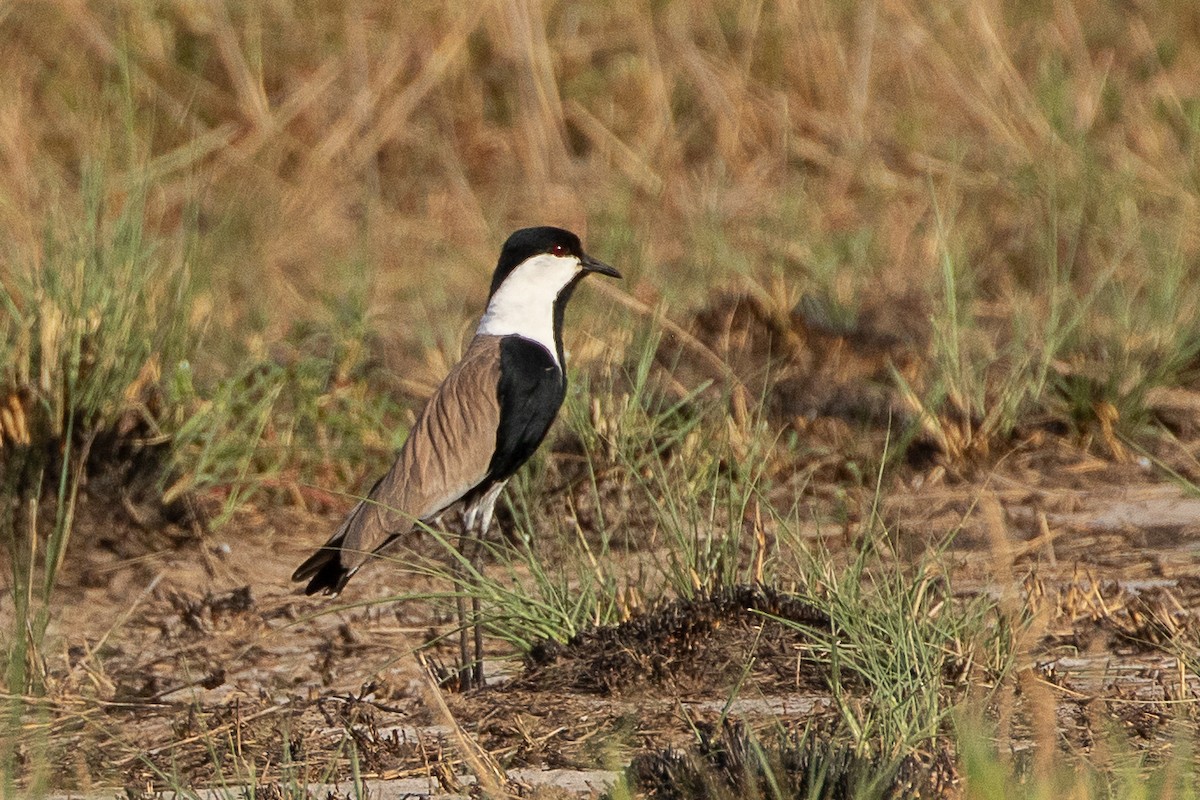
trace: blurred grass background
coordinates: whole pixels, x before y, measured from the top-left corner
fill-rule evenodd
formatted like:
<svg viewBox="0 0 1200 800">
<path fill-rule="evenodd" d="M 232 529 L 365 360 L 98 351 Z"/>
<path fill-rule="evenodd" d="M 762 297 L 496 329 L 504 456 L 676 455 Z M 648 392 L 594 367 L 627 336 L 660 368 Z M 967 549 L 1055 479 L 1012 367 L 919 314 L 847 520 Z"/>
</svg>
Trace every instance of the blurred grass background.
<svg viewBox="0 0 1200 800">
<path fill-rule="evenodd" d="M 590 248 L 627 271 L 627 284 L 588 291 L 569 336 L 585 356 L 604 346 L 593 311 L 663 306 L 681 322 L 729 286 L 786 317 L 806 295 L 819 297 L 824 317 L 853 321 L 871 306 L 932 322 L 932 367 L 912 380 L 918 409 L 949 399 L 961 416 L 1002 434 L 1048 390 L 1051 364 L 1077 359 L 1064 393 L 1075 406 L 1140 397 L 1147 383 L 1176 381 L 1196 351 L 1197 162 L 1200 11 L 1188 1 L 1133 4 L 1104 0 L 1047 3 L 765 2 L 395 4 L 356 1 L 333 3 L 29 3 L 4 8 L 0 136 L 0 276 L 10 303 L 29 320 L 35 300 L 23 288 L 55 266 L 49 241 L 75 241 L 90 225 L 104 245 L 104 226 L 136 204 L 140 241 L 160 260 L 175 252 L 188 271 L 189 366 L 207 387 L 248 361 L 280 360 L 271 350 L 306 325 L 351 366 L 378 358 L 400 388 L 419 398 L 444 373 L 484 296 L 498 241 L 516 226 L 548 222 L 579 230 Z M 8 323 L 3 384 L 22 392 L 31 352 L 28 328 Z M 973 432 L 934 431 L 944 451 L 968 448 Z"/>
<path fill-rule="evenodd" d="M 4 13 L 0 228 L 5 244 L 5 281 L 44 265 L 47 219 L 70 227 L 83 214 L 87 165 L 104 164 L 103 203 L 116 209 L 144 189 L 148 238 L 195 233 L 196 312 L 219 359 L 229 341 L 278 340 L 296 320 L 320 318 L 342 304 L 359 304 L 408 357 L 429 347 L 442 314 L 465 319 L 477 310 L 498 243 L 515 226 L 544 221 L 579 229 L 594 250 L 631 269 L 634 294 L 693 307 L 726 282 L 785 280 L 791 293 L 818 285 L 853 307 L 860 292 L 909 286 L 936 294 L 940 252 L 958 259 L 981 300 L 1042 299 L 1052 265 L 1084 292 L 1103 279 L 1139 296 L 1175 264 L 1194 265 L 1198 245 L 1196 140 L 1200 117 L 1200 11 L 1189 2 L 1079 2 L 995 3 L 817 2 L 495 3 L 47 3 L 9 5 Z"/>
</svg>

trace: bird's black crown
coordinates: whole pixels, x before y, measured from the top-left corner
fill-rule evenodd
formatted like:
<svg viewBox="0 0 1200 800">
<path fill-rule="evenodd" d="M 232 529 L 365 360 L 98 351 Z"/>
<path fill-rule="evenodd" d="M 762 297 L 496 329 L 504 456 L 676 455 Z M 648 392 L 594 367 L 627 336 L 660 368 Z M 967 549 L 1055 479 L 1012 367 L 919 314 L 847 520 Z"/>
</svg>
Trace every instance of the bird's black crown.
<svg viewBox="0 0 1200 800">
<path fill-rule="evenodd" d="M 578 236 L 571 232 L 563 229 L 549 226 L 523 228 L 511 234 L 503 245 L 490 288 L 489 297 L 494 294 L 505 279 L 515 268 L 532 256 L 551 252 L 560 247 L 567 254 L 583 257 L 582 245 Z"/>
</svg>

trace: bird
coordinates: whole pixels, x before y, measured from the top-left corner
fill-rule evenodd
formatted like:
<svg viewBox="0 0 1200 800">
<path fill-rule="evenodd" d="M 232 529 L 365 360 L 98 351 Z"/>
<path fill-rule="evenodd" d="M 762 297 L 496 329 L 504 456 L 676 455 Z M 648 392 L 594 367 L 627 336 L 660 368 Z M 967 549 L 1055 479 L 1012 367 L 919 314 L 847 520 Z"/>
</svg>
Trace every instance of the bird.
<svg viewBox="0 0 1200 800">
<path fill-rule="evenodd" d="M 295 570 L 292 581 L 307 582 L 304 593 L 336 596 L 367 562 L 418 525 L 437 525 L 445 512 L 456 505 L 461 513 L 463 531 L 454 565 L 460 579 L 465 561 L 475 566 L 500 493 L 511 476 L 531 457 L 546 436 L 565 397 L 567 381 L 562 335 L 565 307 L 582 279 L 592 273 L 620 279 L 619 271 L 586 253 L 577 234 L 557 227 L 541 226 L 516 230 L 504 242 L 492 278 L 485 310 L 460 361 L 450 370 L 417 417 L 390 470 L 380 478 L 324 544 Z M 462 591 L 458 592 L 460 683 L 472 687 L 483 686 L 482 653 L 478 596 L 472 597 L 475 659 L 469 660 L 465 608 Z"/>
</svg>

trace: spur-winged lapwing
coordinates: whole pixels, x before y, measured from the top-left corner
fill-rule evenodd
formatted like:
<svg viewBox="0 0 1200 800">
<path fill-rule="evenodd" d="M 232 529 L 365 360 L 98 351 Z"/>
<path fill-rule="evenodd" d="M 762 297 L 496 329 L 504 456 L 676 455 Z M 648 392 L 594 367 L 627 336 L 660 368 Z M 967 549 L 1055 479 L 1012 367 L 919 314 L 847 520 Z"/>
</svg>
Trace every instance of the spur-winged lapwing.
<svg viewBox="0 0 1200 800">
<path fill-rule="evenodd" d="M 462 552 L 474 564 L 492 518 L 495 503 L 506 481 L 532 454 L 544 438 L 564 399 L 566 386 L 562 333 L 564 308 L 581 279 L 591 272 L 619 278 L 618 271 L 586 254 L 575 234 L 552 226 L 516 230 L 504 244 L 493 277 L 486 310 L 462 359 L 454 366 L 420 413 L 392 468 L 354 508 L 329 541 L 295 570 L 293 581 L 307 581 L 306 594 L 337 594 L 366 561 L 420 523 L 434 524 L 449 507 L 461 503 L 464 537 L 470 539 L 472 553 Z M 459 594 L 460 652 L 466 683 L 482 685 L 481 634 L 478 625 L 478 599 L 474 597 L 475 656 L 468 666 L 465 608 Z"/>
</svg>

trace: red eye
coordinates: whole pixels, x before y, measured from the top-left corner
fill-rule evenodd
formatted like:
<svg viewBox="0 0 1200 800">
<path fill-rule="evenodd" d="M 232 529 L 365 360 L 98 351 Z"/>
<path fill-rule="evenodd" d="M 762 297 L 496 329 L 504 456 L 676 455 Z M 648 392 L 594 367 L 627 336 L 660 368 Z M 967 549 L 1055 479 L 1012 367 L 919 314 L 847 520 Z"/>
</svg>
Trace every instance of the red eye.
<svg viewBox="0 0 1200 800">
<path fill-rule="evenodd" d="M 550 249 L 550 254 L 555 256 L 562 257 L 568 255 L 568 249 L 562 244 L 555 244 Z"/>
</svg>

